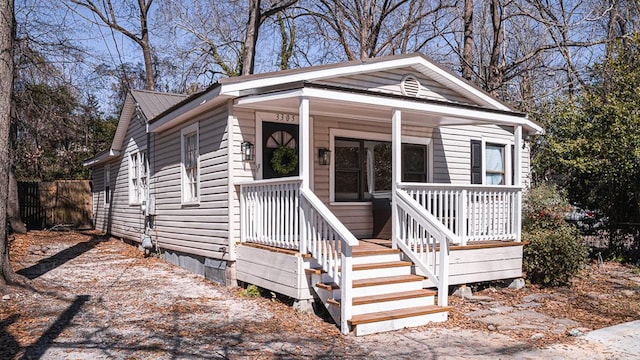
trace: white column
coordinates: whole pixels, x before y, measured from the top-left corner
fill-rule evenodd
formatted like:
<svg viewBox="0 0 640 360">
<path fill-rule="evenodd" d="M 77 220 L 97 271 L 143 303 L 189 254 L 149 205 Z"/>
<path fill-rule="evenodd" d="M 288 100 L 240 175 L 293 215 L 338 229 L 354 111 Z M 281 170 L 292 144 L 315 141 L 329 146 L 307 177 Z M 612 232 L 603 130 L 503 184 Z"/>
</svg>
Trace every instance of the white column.
<svg viewBox="0 0 640 360">
<path fill-rule="evenodd" d="M 312 144 L 310 142 L 310 138 L 309 103 L 309 99 L 304 97 L 300 99 L 299 108 L 299 141 L 298 145 L 299 149 L 299 160 L 300 176 L 302 180 L 301 187 L 309 189 L 311 180 L 311 166 L 310 161 L 312 161 L 310 156 Z"/>
<path fill-rule="evenodd" d="M 523 135 L 522 126 L 515 126 L 514 135 L 514 153 L 513 155 L 515 160 L 514 164 L 515 168 L 513 173 L 514 175 L 513 184 L 517 186 L 522 186 L 522 167 L 523 141 Z"/>
<path fill-rule="evenodd" d="M 299 104 L 299 138 L 298 142 L 299 154 L 299 162 L 300 176 L 302 180 L 300 185 L 301 189 L 309 189 L 311 180 L 311 156 L 310 132 L 309 109 L 309 102 L 308 98 L 302 97 Z M 302 255 L 308 253 L 308 237 L 306 211 L 309 207 L 304 201 L 303 197 L 300 193 L 300 198 L 299 215 L 300 219 L 299 226 L 299 250 Z"/>
<path fill-rule="evenodd" d="M 514 172 L 514 185 L 518 186 L 522 186 L 522 164 L 523 136 L 522 125 L 517 125 L 514 130 L 514 152 L 513 156 L 515 157 L 514 165 L 515 167 Z M 514 207 L 515 214 L 513 218 L 514 222 L 513 226 L 516 234 L 516 241 L 520 243 L 521 239 L 522 213 L 522 190 L 519 190 L 516 196 Z"/>
<path fill-rule="evenodd" d="M 392 118 L 392 245 L 394 249 L 397 248 L 397 236 L 399 235 L 400 223 L 398 216 L 397 201 L 397 196 L 396 192 L 400 182 L 401 182 L 401 171 L 402 167 L 401 160 L 401 151 L 402 145 L 401 138 L 401 110 L 394 108 Z"/>
</svg>

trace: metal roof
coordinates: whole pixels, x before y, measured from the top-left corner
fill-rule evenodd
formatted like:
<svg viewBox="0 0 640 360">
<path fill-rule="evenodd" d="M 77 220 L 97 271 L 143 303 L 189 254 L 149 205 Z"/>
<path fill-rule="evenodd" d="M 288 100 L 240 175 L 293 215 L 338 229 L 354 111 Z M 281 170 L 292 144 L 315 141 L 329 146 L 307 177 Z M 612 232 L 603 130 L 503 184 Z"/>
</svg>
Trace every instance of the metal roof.
<svg viewBox="0 0 640 360">
<path fill-rule="evenodd" d="M 135 101 L 146 118 L 146 119 L 151 120 L 176 104 L 188 97 L 187 95 L 171 93 L 164 93 L 142 90 L 132 90 L 131 93 Z"/>
</svg>

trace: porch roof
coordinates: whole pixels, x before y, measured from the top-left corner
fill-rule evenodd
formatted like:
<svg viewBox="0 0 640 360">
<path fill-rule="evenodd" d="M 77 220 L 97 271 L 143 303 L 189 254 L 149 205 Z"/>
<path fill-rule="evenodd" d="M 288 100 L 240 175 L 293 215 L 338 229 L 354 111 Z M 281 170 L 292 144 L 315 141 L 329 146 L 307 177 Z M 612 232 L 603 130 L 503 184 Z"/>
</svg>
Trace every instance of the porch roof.
<svg viewBox="0 0 640 360">
<path fill-rule="evenodd" d="M 389 117 L 380 112 L 394 107 L 421 116 L 428 114 L 436 116 L 438 125 L 450 125 L 487 123 L 515 125 L 522 124 L 528 132 L 542 132 L 541 126 L 481 89 L 441 66 L 424 55 L 419 53 L 369 59 L 267 73 L 235 77 L 221 80 L 204 91 L 188 98 L 165 111 L 149 121 L 149 132 L 161 132 L 208 110 L 232 100 L 239 105 L 257 108 L 259 102 L 262 109 L 272 108 L 279 111 L 297 109 L 297 104 L 293 106 L 295 98 L 302 96 L 316 99 L 312 111 L 318 115 L 325 109 L 343 110 L 346 102 L 352 107 L 358 107 L 358 114 L 378 111 L 378 116 L 367 116 L 368 119 Z M 347 88 L 333 88 L 318 83 L 333 78 L 409 67 L 459 94 L 468 101 L 467 103 L 440 101 L 394 95 L 389 93 Z M 287 104 L 285 98 L 289 98 L 292 102 Z M 345 93 L 351 94 L 345 99 Z"/>
<path fill-rule="evenodd" d="M 419 124 L 427 123 L 437 126 L 492 124 L 513 126 L 522 125 L 527 132 L 538 133 L 544 131 L 541 126 L 528 118 L 526 114 L 504 109 L 489 108 L 473 105 L 447 102 L 430 99 L 383 93 L 375 91 L 307 82 L 303 82 L 295 85 L 279 89 L 273 89 L 269 92 L 246 94 L 235 99 L 236 106 L 260 110 L 284 112 L 297 112 L 300 98 L 310 98 L 310 111 L 312 115 L 339 116 L 348 116 L 354 119 L 391 122 L 391 111 L 398 109 L 403 111 L 403 122 Z"/>
</svg>

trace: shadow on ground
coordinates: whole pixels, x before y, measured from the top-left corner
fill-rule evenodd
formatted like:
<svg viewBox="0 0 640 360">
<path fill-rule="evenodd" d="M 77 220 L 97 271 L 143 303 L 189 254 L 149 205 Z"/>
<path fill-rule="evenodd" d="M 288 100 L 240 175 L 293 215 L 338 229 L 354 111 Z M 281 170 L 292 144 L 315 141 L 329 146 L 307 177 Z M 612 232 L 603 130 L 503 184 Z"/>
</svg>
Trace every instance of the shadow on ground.
<svg viewBox="0 0 640 360">
<path fill-rule="evenodd" d="M 98 244 L 102 242 L 108 241 L 108 237 L 93 234 L 90 240 L 78 243 L 55 254 L 49 257 L 44 258 L 40 260 L 35 264 L 31 266 L 17 271 L 17 273 L 26 277 L 31 280 L 35 279 L 77 257 L 94 248 Z"/>
</svg>

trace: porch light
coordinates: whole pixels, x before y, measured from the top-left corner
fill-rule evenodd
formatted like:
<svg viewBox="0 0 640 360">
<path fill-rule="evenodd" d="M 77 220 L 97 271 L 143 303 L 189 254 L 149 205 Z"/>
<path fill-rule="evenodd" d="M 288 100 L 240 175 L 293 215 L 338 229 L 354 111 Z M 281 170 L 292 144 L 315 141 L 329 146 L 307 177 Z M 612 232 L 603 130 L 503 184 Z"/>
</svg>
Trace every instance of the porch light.
<svg viewBox="0 0 640 360">
<path fill-rule="evenodd" d="M 244 161 L 252 161 L 254 158 L 254 144 L 248 141 L 244 141 L 241 145 L 242 159 Z"/>
<path fill-rule="evenodd" d="M 318 154 L 319 165 L 330 165 L 330 160 L 331 150 L 330 150 L 326 148 L 320 148 Z"/>
</svg>

